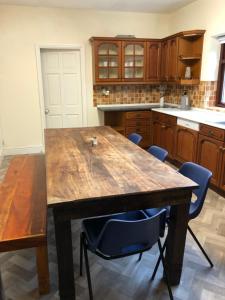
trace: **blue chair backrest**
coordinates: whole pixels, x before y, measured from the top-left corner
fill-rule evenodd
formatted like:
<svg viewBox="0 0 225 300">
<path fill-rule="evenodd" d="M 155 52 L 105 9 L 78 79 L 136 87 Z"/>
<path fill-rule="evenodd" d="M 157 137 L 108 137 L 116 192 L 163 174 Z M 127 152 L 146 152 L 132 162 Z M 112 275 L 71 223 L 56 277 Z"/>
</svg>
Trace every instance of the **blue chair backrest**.
<svg viewBox="0 0 225 300">
<path fill-rule="evenodd" d="M 162 222 L 163 219 L 165 224 L 166 213 L 166 209 L 162 209 L 160 212 L 152 217 L 146 217 L 146 219 L 132 221 L 112 219 L 108 221 L 104 226 L 98 240 L 96 249 L 101 253 L 111 258 L 129 255 L 133 253 L 151 248 L 159 239 Z"/>
<path fill-rule="evenodd" d="M 142 139 L 142 136 L 136 133 L 131 133 L 128 137 L 129 140 L 138 145 Z"/>
<path fill-rule="evenodd" d="M 197 198 L 195 202 L 191 204 L 189 212 L 189 218 L 192 219 L 197 217 L 201 211 L 201 210 L 203 206 L 207 191 L 209 186 L 210 180 L 212 176 L 212 172 L 205 168 L 197 164 L 190 162 L 186 162 L 180 167 L 179 172 L 186 177 L 187 177 L 195 182 L 199 185 L 199 188 L 194 189 L 193 192 L 196 196 Z"/>
<path fill-rule="evenodd" d="M 152 146 L 150 147 L 149 147 L 147 151 L 161 161 L 164 162 L 168 155 L 168 151 L 160 147 L 156 146 Z"/>
</svg>

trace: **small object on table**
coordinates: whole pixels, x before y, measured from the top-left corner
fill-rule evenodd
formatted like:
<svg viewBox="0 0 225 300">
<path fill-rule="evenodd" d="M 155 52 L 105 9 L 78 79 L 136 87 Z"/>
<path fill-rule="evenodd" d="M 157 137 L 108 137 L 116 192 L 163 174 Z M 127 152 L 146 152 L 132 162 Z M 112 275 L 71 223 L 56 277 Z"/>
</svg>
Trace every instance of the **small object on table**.
<svg viewBox="0 0 225 300">
<path fill-rule="evenodd" d="M 92 146 L 97 146 L 98 142 L 97 137 L 93 137 L 92 140 Z"/>
</svg>

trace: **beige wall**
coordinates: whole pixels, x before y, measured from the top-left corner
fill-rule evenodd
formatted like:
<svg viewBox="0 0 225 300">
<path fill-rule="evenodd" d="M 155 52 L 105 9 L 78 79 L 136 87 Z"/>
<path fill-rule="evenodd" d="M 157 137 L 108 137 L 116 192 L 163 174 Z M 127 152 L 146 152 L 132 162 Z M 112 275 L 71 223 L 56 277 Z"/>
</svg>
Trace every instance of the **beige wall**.
<svg viewBox="0 0 225 300">
<path fill-rule="evenodd" d="M 197 29 L 205 29 L 206 31 L 204 42 L 203 56 L 202 67 L 201 79 L 207 81 L 212 81 L 217 79 L 218 65 L 220 45 L 216 39 L 213 36 L 223 33 L 225 33 L 225 0 L 218 0 L 214 1 L 210 0 L 198 0 L 183 8 L 170 15 L 170 29 L 171 33 L 184 30 Z"/>
<path fill-rule="evenodd" d="M 0 6 L 0 38 L 1 52 L 0 57 L 1 63 L 0 74 L 1 82 L 2 120 L 4 131 L 5 148 L 11 153 L 11 149 L 23 147 L 35 147 L 41 145 L 42 141 L 37 72 L 35 45 L 58 44 L 83 44 L 85 48 L 86 72 L 87 107 L 88 111 L 88 125 L 94 125 L 99 124 L 99 117 L 96 108 L 93 107 L 93 101 L 91 48 L 88 39 L 92 36 L 114 36 L 117 34 L 133 34 L 139 37 L 163 37 L 169 33 L 167 15 L 136 13 L 104 12 L 66 9 L 12 6 Z"/>
</svg>

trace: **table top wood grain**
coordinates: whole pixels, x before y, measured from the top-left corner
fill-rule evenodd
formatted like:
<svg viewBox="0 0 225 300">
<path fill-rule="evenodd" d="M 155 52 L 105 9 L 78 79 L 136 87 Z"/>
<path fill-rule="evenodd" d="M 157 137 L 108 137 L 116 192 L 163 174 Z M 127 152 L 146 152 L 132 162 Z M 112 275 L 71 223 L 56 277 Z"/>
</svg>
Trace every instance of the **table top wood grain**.
<svg viewBox="0 0 225 300">
<path fill-rule="evenodd" d="M 66 129 L 46 129 L 45 134 L 46 158 L 47 196 L 47 202 L 49 206 L 63 204 L 80 201 L 84 202 L 93 199 L 101 201 L 107 198 L 113 198 L 123 196 L 146 194 L 158 192 L 166 190 L 189 190 L 198 186 L 195 183 L 180 174 L 169 166 L 159 161 L 147 152 L 131 142 L 108 126 L 101 126 L 99 127 L 93 127 Z M 97 146 L 92 146 L 91 139 L 96 136 L 98 142 Z"/>
<path fill-rule="evenodd" d="M 46 195 L 45 160 L 44 155 L 20 155 L 22 156 L 17 156 L 10 161 L 10 164 L 6 174 L 0 186 L 0 252 L 4 251 L 15 250 L 23 248 L 29 248 L 41 245 L 46 241 L 46 215 L 47 211 L 46 202 Z"/>
</svg>

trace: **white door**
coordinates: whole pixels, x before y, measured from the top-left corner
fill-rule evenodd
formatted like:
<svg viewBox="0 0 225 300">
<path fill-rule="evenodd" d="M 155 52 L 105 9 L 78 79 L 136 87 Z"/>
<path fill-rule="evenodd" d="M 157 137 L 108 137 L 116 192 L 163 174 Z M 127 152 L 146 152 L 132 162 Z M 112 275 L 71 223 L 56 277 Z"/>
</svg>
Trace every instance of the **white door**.
<svg viewBox="0 0 225 300">
<path fill-rule="evenodd" d="M 82 127 L 83 123 L 82 91 L 81 64 L 81 59 L 80 50 L 41 50 L 42 72 L 43 82 L 46 123 L 46 128 L 61 128 Z"/>
</svg>

